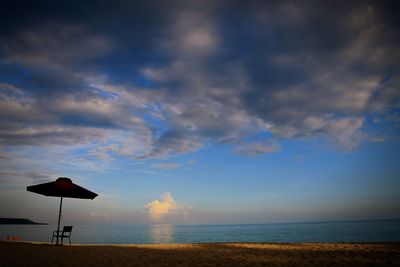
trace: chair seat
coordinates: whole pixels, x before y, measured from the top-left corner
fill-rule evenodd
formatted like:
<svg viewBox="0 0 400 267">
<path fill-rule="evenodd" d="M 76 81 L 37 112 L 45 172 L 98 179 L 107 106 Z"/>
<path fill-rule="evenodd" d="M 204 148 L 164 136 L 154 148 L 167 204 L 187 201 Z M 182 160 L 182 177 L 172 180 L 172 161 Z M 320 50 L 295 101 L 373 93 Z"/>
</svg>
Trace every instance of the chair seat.
<svg viewBox="0 0 400 267">
<path fill-rule="evenodd" d="M 70 237 L 70 235 L 55 235 L 55 237 L 59 236 L 57 237 L 64 237 L 62 238 L 66 237 Z"/>
<path fill-rule="evenodd" d="M 64 225 L 63 230 L 55 230 L 53 231 L 53 235 L 51 243 L 53 243 L 54 237 L 56 237 L 57 239 L 57 245 L 58 243 L 58 238 L 62 238 L 61 239 L 61 244 L 63 244 L 63 240 L 64 238 L 68 238 L 69 240 L 70 245 L 71 245 L 71 241 L 70 238 L 72 230 L 72 226 L 65 226 Z"/>
</svg>

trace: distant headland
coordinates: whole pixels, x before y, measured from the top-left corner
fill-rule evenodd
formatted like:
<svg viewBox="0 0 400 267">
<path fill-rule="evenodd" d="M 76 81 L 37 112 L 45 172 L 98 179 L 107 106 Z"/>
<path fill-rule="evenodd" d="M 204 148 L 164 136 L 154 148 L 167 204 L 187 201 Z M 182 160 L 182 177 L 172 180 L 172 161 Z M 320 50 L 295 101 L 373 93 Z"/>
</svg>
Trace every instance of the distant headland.
<svg viewBox="0 0 400 267">
<path fill-rule="evenodd" d="M 29 219 L 23 218 L 0 218 L 0 224 L 12 224 L 16 225 L 17 224 L 26 224 L 43 225 L 48 225 L 48 223 L 41 223 L 35 222 Z"/>
</svg>

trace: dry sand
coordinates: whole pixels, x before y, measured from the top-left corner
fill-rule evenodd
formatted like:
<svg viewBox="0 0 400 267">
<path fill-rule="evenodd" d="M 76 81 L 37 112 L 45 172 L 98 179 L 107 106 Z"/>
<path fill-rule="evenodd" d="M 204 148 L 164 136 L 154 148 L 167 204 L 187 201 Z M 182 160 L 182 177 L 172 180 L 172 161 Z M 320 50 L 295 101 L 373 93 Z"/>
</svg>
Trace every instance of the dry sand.
<svg viewBox="0 0 400 267">
<path fill-rule="evenodd" d="M 45 244 L 18 242 L 0 242 L 0 266 L 55 266 L 59 267 L 64 266 L 70 267 L 75 266 L 83 267 L 96 266 L 186 266 L 194 267 L 199 266 L 317 266 L 321 267 L 334 266 L 400 266 L 400 244 L 332 244 L 322 243 L 286 244 L 236 243 L 192 244 L 142 245 L 80 245 L 52 246 Z"/>
</svg>

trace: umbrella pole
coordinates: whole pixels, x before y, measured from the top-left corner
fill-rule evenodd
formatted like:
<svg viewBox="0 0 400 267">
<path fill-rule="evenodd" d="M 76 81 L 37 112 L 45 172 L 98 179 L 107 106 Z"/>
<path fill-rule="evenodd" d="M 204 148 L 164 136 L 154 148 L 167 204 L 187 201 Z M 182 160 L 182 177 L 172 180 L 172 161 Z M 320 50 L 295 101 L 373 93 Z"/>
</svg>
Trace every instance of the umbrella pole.
<svg viewBox="0 0 400 267">
<path fill-rule="evenodd" d="M 58 224 L 57 228 L 57 232 L 56 245 L 60 244 L 59 243 L 59 237 L 60 223 L 62 211 L 62 205 L 63 197 L 61 197 L 59 209 Z"/>
</svg>

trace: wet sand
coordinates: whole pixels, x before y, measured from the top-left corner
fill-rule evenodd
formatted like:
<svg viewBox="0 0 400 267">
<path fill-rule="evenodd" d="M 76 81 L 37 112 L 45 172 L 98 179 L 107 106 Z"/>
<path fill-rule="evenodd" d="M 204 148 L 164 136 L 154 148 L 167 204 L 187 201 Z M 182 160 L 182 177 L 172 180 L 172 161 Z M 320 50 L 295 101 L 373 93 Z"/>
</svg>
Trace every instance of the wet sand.
<svg viewBox="0 0 400 267">
<path fill-rule="evenodd" d="M 0 242 L 0 266 L 50 266 L 65 267 L 77 266 L 81 267 L 96 266 L 186 266 L 194 267 L 199 266 L 317 266 L 321 267 L 328 266 L 400 266 L 400 244 L 334 244 L 328 243 L 276 244 L 252 243 L 229 243 L 195 244 L 110 245 L 79 245 L 51 246 L 47 244 L 20 242 Z"/>
</svg>

